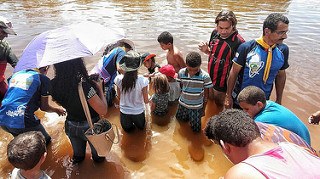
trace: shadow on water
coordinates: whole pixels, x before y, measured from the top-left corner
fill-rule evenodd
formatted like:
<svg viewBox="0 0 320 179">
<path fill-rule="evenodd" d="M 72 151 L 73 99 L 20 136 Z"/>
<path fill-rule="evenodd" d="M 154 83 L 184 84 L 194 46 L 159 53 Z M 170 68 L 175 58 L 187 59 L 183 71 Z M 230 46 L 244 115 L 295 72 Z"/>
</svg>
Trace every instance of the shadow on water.
<svg viewBox="0 0 320 179">
<path fill-rule="evenodd" d="M 137 129 L 131 133 L 127 133 L 123 131 L 123 135 L 121 143 L 121 148 L 124 152 L 124 156 L 131 160 L 132 161 L 136 162 L 140 162 L 146 159 L 148 152 L 151 148 L 151 140 L 150 142 L 152 132 L 148 126 L 145 130 L 137 130 Z"/>
</svg>

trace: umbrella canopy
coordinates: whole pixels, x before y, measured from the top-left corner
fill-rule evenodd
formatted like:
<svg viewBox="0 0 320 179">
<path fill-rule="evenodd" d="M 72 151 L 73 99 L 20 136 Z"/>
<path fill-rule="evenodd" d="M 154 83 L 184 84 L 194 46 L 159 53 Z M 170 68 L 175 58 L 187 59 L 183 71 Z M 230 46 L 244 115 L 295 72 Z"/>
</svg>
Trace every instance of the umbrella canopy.
<svg viewBox="0 0 320 179">
<path fill-rule="evenodd" d="M 22 70 L 42 67 L 81 57 L 91 56 L 98 52 L 100 49 L 108 44 L 119 40 L 125 38 L 125 34 L 123 29 L 117 29 L 107 28 L 97 23 L 87 21 L 82 23 L 74 24 L 55 29 L 44 32 L 35 37 L 27 46 L 24 50 L 14 70 L 14 72 Z"/>
</svg>

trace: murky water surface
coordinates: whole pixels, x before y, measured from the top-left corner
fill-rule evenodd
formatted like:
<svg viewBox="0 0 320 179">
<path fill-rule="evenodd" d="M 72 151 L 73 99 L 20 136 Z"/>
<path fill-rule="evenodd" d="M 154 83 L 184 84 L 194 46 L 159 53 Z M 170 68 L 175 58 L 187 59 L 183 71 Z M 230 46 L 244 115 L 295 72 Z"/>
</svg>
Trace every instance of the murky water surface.
<svg viewBox="0 0 320 179">
<path fill-rule="evenodd" d="M 126 29 L 127 36 L 134 41 L 139 52 L 149 52 L 157 54 L 156 60 L 161 64 L 165 64 L 165 52 L 161 50 L 156 39 L 161 32 L 166 30 L 171 32 L 174 37 L 174 44 L 183 51 L 184 56 L 191 51 L 197 51 L 197 43 L 208 40 L 211 32 L 215 26 L 214 21 L 216 15 L 222 9 L 229 9 L 234 11 L 238 18 L 238 29 L 242 36 L 247 40 L 260 37 L 262 30 L 262 22 L 270 12 L 280 12 L 286 14 L 290 20 L 290 32 L 285 43 L 289 44 L 290 52 L 289 62 L 291 67 L 287 70 L 287 81 L 284 93 L 283 104 L 295 112 L 306 124 L 309 115 L 313 112 L 320 109 L 319 77 L 320 33 L 320 2 L 316 0 L 272 0 L 268 1 L 258 0 L 253 1 L 213 0 L 167 0 L 163 1 L 151 0 L 109 0 L 105 1 L 91 0 L 56 0 L 40 1 L 30 0 L 26 1 L 14 0 L 8 1 L 0 0 L 1 7 L 0 14 L 11 20 L 18 35 L 7 38 L 16 54 L 20 56 L 24 48 L 34 36 L 44 31 L 62 26 L 87 20 L 98 22 L 106 26 L 119 27 Z M 53 178 L 213 178 L 222 177 L 232 165 L 223 155 L 219 146 L 212 144 L 202 134 L 194 135 L 186 124 L 177 122 L 174 117 L 176 106 L 172 106 L 168 115 L 164 120 L 148 116 L 149 123 L 146 131 L 138 132 L 133 135 L 121 135 L 122 141 L 118 144 L 113 146 L 112 152 L 105 163 L 99 164 L 93 163 L 89 155 L 83 164 L 73 167 L 70 162 L 72 151 L 68 139 L 63 131 L 64 119 L 52 114 L 39 113 L 44 124 L 53 138 L 53 142 L 48 148 L 48 157 L 42 168 Z M 6 145 L 13 137 L 0 129 L 0 177 L 6 178 L 12 169 L 6 158 Z M 320 150 L 320 127 L 307 125 L 311 133 L 312 145 L 316 150 Z M 203 119 L 203 126 L 208 118 L 218 112 L 214 104 L 209 100 L 206 115 Z M 120 127 L 118 109 L 111 108 L 108 119 Z M 85 60 L 89 70 L 95 65 L 101 53 Z M 207 57 L 202 54 L 203 60 L 203 70 L 207 65 Z M 8 77 L 13 68 L 9 67 L 7 73 Z M 48 77 L 53 77 L 51 71 Z"/>
</svg>

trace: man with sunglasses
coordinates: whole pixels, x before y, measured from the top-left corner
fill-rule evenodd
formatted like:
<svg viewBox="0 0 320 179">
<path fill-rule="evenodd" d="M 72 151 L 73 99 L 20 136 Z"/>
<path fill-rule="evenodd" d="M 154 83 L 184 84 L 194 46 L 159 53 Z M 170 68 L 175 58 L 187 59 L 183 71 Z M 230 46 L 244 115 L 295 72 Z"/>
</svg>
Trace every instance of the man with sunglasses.
<svg viewBox="0 0 320 179">
<path fill-rule="evenodd" d="M 227 84 L 227 91 L 225 101 L 225 107 L 230 108 L 234 107 L 240 109 L 239 105 L 235 104 L 237 96 L 242 89 L 251 85 L 259 87 L 265 92 L 267 100 L 269 100 L 273 86 L 275 86 L 276 92 L 276 103 L 281 104 L 283 92 L 286 80 L 286 74 L 285 70 L 289 67 L 288 61 L 289 49 L 287 45 L 283 44 L 283 40 L 287 38 L 288 29 L 289 25 L 289 21 L 287 17 L 279 13 L 271 13 L 265 20 L 263 24 L 263 34 L 260 38 L 246 42 L 240 45 L 233 61 L 234 62 L 230 71 Z"/>
<path fill-rule="evenodd" d="M 5 18 L 1 16 L 0 17 L 0 105 L 1 107 L 1 102 L 3 99 L 8 87 L 6 83 L 5 82 L 5 72 L 7 64 L 8 63 L 13 67 L 15 67 L 18 61 L 18 59 L 14 53 L 12 51 L 10 46 L 8 42 L 3 39 L 9 36 L 8 35 L 8 34 L 12 35 L 16 35 L 16 34 L 12 28 L 12 24 Z"/>
<path fill-rule="evenodd" d="M 248 179 L 253 178 L 255 179 L 260 178 L 319 178 L 320 158 L 310 153 L 303 148 L 295 144 L 287 142 L 274 143 L 262 139 L 259 128 L 252 118 L 251 118 L 243 111 L 236 109 L 228 109 L 212 117 L 207 124 L 205 131 L 206 136 L 217 144 L 221 146 L 223 152 L 228 159 L 235 165 L 229 169 L 225 175 L 224 179 L 233 178 L 244 178 Z"/>
<path fill-rule="evenodd" d="M 201 42 L 199 45 L 199 50 L 210 56 L 208 57 L 208 72 L 212 80 L 214 93 L 213 94 L 215 102 L 218 107 L 223 107 L 227 88 L 227 79 L 230 69 L 232 65 L 232 61 L 239 46 L 244 40 L 238 32 L 236 27 L 237 21 L 235 14 L 231 11 L 222 10 L 224 11 L 220 11 L 215 20 L 216 28 L 212 31 L 209 43 Z"/>
</svg>

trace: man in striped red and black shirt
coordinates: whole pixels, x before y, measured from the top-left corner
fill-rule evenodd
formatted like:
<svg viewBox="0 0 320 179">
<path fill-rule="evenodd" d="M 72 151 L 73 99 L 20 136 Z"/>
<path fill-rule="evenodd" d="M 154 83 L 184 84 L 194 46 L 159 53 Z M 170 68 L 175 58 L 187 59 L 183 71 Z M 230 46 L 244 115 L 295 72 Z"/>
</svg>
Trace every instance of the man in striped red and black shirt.
<svg viewBox="0 0 320 179">
<path fill-rule="evenodd" d="M 244 40 L 238 32 L 236 28 L 237 20 L 233 12 L 231 11 L 221 11 L 217 16 L 215 20 L 216 26 L 212 33 L 208 44 L 203 42 L 199 44 L 199 50 L 209 55 L 208 72 L 212 80 L 214 92 L 214 98 L 215 102 L 218 107 L 223 107 L 227 88 L 227 81 L 230 69 L 232 65 L 232 60 L 240 44 L 244 42 Z"/>
</svg>

